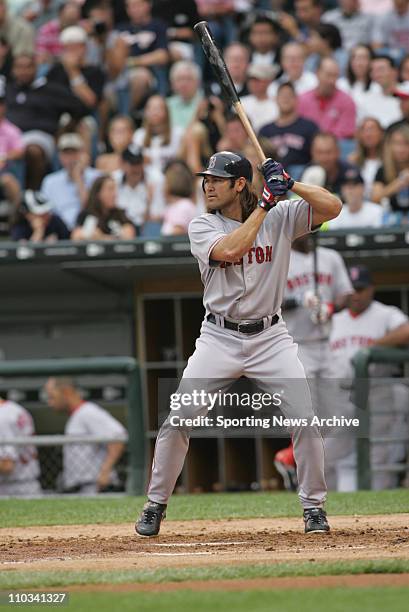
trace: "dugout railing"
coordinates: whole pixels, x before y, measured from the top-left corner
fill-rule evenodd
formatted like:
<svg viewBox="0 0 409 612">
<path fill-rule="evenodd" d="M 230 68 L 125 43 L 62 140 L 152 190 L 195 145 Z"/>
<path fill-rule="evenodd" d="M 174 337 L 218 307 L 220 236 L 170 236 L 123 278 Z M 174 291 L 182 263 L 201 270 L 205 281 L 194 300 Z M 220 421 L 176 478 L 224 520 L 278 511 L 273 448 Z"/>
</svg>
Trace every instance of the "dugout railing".
<svg viewBox="0 0 409 612">
<path fill-rule="evenodd" d="M 137 361 L 130 357 L 103 357 L 97 358 L 60 359 L 8 361 L 0 362 L 0 377 L 8 378 L 17 378 L 26 376 L 33 377 L 97 375 L 110 374 L 121 374 L 127 376 L 127 418 L 128 440 L 128 470 L 126 487 L 128 494 L 143 494 L 145 486 L 145 441 L 139 366 Z M 55 436 L 38 436 L 23 440 L 19 438 L 18 443 L 45 445 L 55 443 Z M 67 442 L 73 443 L 72 439 L 67 437 Z M 7 439 L 1 442 L 6 443 Z"/>
<path fill-rule="evenodd" d="M 360 420 L 360 428 L 368 434 L 357 438 L 357 453 L 358 489 L 371 489 L 372 477 L 371 454 L 370 456 L 371 444 L 407 443 L 409 439 L 409 433 L 407 429 L 398 436 L 369 436 L 371 415 L 369 400 L 371 381 L 369 369 L 371 364 L 390 364 L 403 365 L 409 363 L 409 349 L 405 349 L 382 347 L 370 347 L 359 351 L 352 361 L 355 370 L 354 389 L 354 402 L 356 409 L 356 414 Z M 383 471 L 409 473 L 409 464 L 406 459 L 406 463 L 393 463 L 376 466 Z M 396 382 L 403 381 L 397 377 Z M 385 410 L 389 409 L 385 405 Z"/>
</svg>

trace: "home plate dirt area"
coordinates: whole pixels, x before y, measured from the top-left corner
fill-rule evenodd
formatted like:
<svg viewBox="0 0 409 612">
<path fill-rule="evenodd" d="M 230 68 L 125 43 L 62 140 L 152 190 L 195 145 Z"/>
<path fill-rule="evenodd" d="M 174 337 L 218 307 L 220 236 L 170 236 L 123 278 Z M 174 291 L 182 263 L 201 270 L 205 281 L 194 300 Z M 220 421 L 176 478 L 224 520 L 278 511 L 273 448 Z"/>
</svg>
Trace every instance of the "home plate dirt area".
<svg viewBox="0 0 409 612">
<path fill-rule="evenodd" d="M 349 560 L 371 560 L 392 558 L 409 559 L 409 513 L 396 515 L 348 516 L 331 517 L 332 533 L 304 535 L 302 518 L 249 519 L 178 521 L 164 521 L 160 536 L 152 539 L 138 537 L 135 533 L 133 524 L 70 525 L 0 529 L 0 571 L 39 570 L 74 570 L 97 569 L 105 570 L 128 569 L 151 569 L 167 567 L 195 567 L 215 565 L 250 564 L 256 563 L 271 564 L 288 561 L 313 562 Z M 409 578 L 405 573 L 400 579 L 409 585 Z"/>
</svg>

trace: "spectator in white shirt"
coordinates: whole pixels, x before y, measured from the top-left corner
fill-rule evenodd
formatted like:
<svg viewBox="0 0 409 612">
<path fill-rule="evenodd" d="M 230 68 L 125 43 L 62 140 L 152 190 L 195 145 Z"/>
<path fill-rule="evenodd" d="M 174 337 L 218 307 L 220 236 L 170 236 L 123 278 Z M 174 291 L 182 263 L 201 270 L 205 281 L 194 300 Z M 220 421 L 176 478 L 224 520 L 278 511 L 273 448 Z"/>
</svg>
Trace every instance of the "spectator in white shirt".
<svg viewBox="0 0 409 612">
<path fill-rule="evenodd" d="M 279 65 L 279 56 L 281 44 L 281 28 L 278 22 L 266 15 L 260 14 L 254 18 L 250 27 L 248 39 L 251 50 L 251 62 L 257 64 L 262 64 L 265 66 Z"/>
<path fill-rule="evenodd" d="M 143 156 L 141 150 L 132 145 L 122 153 L 122 157 L 121 168 L 112 174 L 117 183 L 118 189 L 118 207 L 125 211 L 127 216 L 140 231 L 145 223 L 149 218 L 151 205 L 154 195 L 154 188 L 152 182 L 148 180 L 149 173 L 144 166 Z M 161 181 L 163 183 L 163 175 L 160 173 Z"/>
<path fill-rule="evenodd" d="M 192 200 L 195 184 L 194 177 L 186 163 L 180 160 L 174 160 L 168 164 L 165 173 L 165 185 L 164 192 L 167 205 L 164 213 L 163 224 L 161 230 L 161 235 L 174 235 L 187 234 L 190 221 L 198 214 L 196 206 Z"/>
<path fill-rule="evenodd" d="M 274 121 L 278 115 L 278 108 L 276 102 L 269 97 L 267 93 L 269 86 L 276 75 L 278 71 L 272 66 L 267 66 L 260 64 L 250 64 L 247 74 L 248 80 L 249 95 L 242 97 L 241 102 L 256 132 L 263 126 Z"/>
<path fill-rule="evenodd" d="M 149 166 L 158 169 L 163 172 L 166 163 L 171 159 L 177 156 L 180 147 L 183 134 L 183 129 L 179 127 L 172 127 L 171 125 L 168 107 L 164 98 L 159 95 L 153 95 L 149 99 L 145 107 L 143 125 L 134 133 L 133 144 L 142 150 L 145 162 Z"/>
<path fill-rule="evenodd" d="M 69 416 L 64 432 L 66 436 L 88 436 L 111 437 L 118 440 L 106 443 L 66 444 L 63 449 L 63 462 L 62 485 L 65 492 L 77 492 L 83 494 L 91 494 L 107 490 L 111 487 L 118 487 L 119 483 L 118 476 L 114 468 L 124 451 L 127 434 L 124 426 L 105 410 L 96 404 L 84 401 L 83 397 L 70 378 L 50 378 L 45 385 L 49 406 L 58 411 L 67 412 Z"/>
<path fill-rule="evenodd" d="M 398 72 L 393 60 L 387 55 L 379 55 L 374 57 L 371 63 L 371 77 L 373 82 L 379 85 L 380 89 L 371 88 L 369 91 L 362 95 L 358 108 L 358 122 L 369 116 L 377 118 L 380 122 L 383 128 L 387 128 L 391 124 L 401 119 L 402 115 L 400 107 L 399 100 L 393 95 L 397 86 L 397 80 Z"/>
<path fill-rule="evenodd" d="M 351 168 L 345 172 L 341 190 L 341 194 L 344 205 L 338 217 L 330 221 L 328 225 L 330 229 L 342 229 L 364 227 L 379 227 L 382 225 L 383 211 L 382 207 L 378 204 L 364 200 L 364 182 L 362 177 L 358 170 Z"/>
<path fill-rule="evenodd" d="M 356 149 L 349 156 L 348 161 L 359 168 L 365 184 L 365 198 L 370 199 L 376 174 L 382 163 L 382 156 L 384 137 L 385 132 L 377 119 L 370 117 L 366 117 L 358 127 L 355 139 L 356 141 Z"/>
<path fill-rule="evenodd" d="M 289 42 L 282 47 L 281 56 L 281 65 L 283 72 L 280 78 L 271 83 L 268 89 L 268 94 L 271 99 L 276 97 L 278 85 L 283 82 L 292 82 L 297 95 L 304 93 L 313 89 L 317 86 L 318 80 L 315 73 L 304 69 L 306 55 L 305 46 L 297 42 Z"/>
<path fill-rule="evenodd" d="M 371 64 L 374 54 L 371 48 L 366 45 L 361 44 L 356 46 L 350 51 L 348 64 L 345 77 L 341 77 L 337 82 L 337 86 L 351 96 L 358 107 L 364 94 L 371 90 L 380 91 L 380 85 L 371 82 Z"/>
</svg>

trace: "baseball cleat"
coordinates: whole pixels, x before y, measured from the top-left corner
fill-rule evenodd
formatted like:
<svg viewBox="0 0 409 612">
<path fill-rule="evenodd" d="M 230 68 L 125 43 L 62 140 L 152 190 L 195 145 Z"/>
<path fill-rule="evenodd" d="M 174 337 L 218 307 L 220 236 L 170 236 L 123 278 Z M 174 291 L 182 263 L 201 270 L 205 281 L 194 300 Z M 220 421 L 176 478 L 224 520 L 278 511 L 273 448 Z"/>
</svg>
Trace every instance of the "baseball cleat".
<svg viewBox="0 0 409 612">
<path fill-rule="evenodd" d="M 298 485 L 295 461 L 293 451 L 292 443 L 290 446 L 277 452 L 274 458 L 274 464 L 277 470 L 282 477 L 285 489 L 291 491 L 297 491 Z"/>
<path fill-rule="evenodd" d="M 312 508 L 304 510 L 303 516 L 305 525 L 305 534 L 314 533 L 327 533 L 330 531 L 330 527 L 328 523 L 326 513 L 323 509 L 319 508 Z"/>
<path fill-rule="evenodd" d="M 138 536 L 148 537 L 157 536 L 160 530 L 161 521 L 165 518 L 167 505 L 154 502 L 148 500 L 145 504 L 138 520 L 135 525 L 135 530 Z"/>
</svg>

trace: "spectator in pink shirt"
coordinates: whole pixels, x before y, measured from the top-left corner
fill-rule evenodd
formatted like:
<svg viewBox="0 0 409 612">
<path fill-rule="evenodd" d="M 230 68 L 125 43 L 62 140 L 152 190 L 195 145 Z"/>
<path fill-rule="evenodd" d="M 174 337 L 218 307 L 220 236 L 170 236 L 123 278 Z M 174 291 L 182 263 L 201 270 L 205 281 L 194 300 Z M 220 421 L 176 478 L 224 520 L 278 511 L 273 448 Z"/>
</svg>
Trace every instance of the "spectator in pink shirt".
<svg viewBox="0 0 409 612">
<path fill-rule="evenodd" d="M 299 109 L 300 115 L 315 122 L 319 126 L 320 130 L 331 133 L 338 138 L 343 139 L 353 138 L 356 125 L 356 109 L 355 104 L 350 96 L 337 88 L 336 84 L 340 74 L 339 66 L 335 60 L 331 58 L 323 58 L 320 63 L 317 71 L 318 83 L 316 88 L 299 96 Z"/>
<path fill-rule="evenodd" d="M 36 41 L 36 47 L 37 61 L 39 65 L 51 65 L 61 55 L 63 48 L 60 38 L 61 31 L 69 26 L 78 25 L 81 17 L 81 11 L 79 3 L 74 1 L 68 1 L 60 7 L 58 17 L 47 22 L 38 30 Z"/>
<path fill-rule="evenodd" d="M 18 127 L 5 118 L 6 111 L 5 96 L 5 82 L 4 77 L 0 77 L 0 199 L 6 199 L 12 204 L 16 205 L 19 201 L 20 197 L 20 187 L 18 181 L 9 171 L 9 163 L 22 159 L 25 149 L 22 137 L 22 133 Z"/>
<path fill-rule="evenodd" d="M 165 196 L 167 204 L 163 218 L 163 222 L 161 230 L 161 235 L 176 235 L 187 234 L 190 221 L 198 214 L 196 207 L 192 200 L 195 181 L 192 173 L 186 164 L 180 160 L 173 160 L 168 165 L 165 172 Z"/>
</svg>

